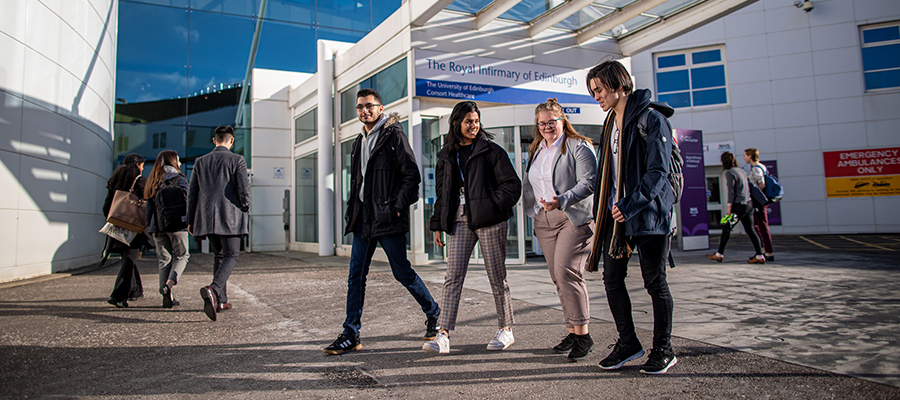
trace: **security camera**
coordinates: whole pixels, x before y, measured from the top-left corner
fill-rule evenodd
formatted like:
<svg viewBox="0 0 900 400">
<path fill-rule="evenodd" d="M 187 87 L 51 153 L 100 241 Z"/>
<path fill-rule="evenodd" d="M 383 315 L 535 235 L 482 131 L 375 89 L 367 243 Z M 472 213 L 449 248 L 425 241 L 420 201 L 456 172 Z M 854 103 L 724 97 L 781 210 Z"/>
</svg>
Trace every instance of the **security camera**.
<svg viewBox="0 0 900 400">
<path fill-rule="evenodd" d="M 802 8 L 805 12 L 809 12 L 814 9 L 814 5 L 812 1 L 808 0 L 804 0 L 806 1 L 798 1 L 794 2 L 794 5 L 798 8 Z"/>
</svg>

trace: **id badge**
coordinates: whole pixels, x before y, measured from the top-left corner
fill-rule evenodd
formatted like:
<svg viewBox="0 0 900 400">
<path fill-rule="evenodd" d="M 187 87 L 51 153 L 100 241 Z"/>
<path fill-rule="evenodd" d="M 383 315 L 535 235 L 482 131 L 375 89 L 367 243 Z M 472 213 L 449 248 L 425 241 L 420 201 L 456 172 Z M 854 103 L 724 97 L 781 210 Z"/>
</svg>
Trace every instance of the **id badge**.
<svg viewBox="0 0 900 400">
<path fill-rule="evenodd" d="M 460 205 L 462 205 L 466 204 L 465 193 L 464 187 L 463 189 L 461 186 L 459 195 Z"/>
</svg>

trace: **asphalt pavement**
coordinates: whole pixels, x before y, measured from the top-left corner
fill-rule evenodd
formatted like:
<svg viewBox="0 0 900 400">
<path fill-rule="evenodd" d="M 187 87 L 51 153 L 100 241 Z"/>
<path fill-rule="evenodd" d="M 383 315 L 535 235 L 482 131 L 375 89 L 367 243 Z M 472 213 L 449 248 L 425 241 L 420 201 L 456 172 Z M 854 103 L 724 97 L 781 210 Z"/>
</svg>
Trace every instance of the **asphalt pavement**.
<svg viewBox="0 0 900 400">
<path fill-rule="evenodd" d="M 156 291 L 156 260 L 151 254 L 139 261 L 146 296 L 119 310 L 106 303 L 119 263 L 0 285 L 0 398 L 238 398 L 261 399 L 302 398 L 667 398 L 671 399 L 798 398 L 899 399 L 900 395 L 900 252 L 900 235 L 828 236 L 776 237 L 776 262 L 757 266 L 745 263 L 751 252 L 741 236 L 731 241 L 723 264 L 705 259 L 703 251 L 674 252 L 678 267 L 667 270 L 675 302 L 674 344 L 679 363 L 663 376 L 645 376 L 637 372 L 645 357 L 614 371 L 601 371 L 597 365 L 616 338 L 599 273 L 587 273 L 593 318 L 590 328 L 596 347 L 585 361 L 573 363 L 549 350 L 566 334 L 556 293 L 541 257 L 508 268 L 515 315 L 515 344 L 500 353 L 484 349 L 496 330 L 494 305 L 483 267 L 472 264 L 465 286 L 457 330 L 451 336 L 451 354 L 439 355 L 422 351 L 425 316 L 405 289 L 394 280 L 386 263 L 374 262 L 369 275 L 360 351 L 329 357 L 320 351 L 340 334 L 345 307 L 347 259 L 298 252 L 244 253 L 228 284 L 229 297 L 234 306 L 212 323 L 202 312 L 198 288 L 210 282 L 212 257 L 207 254 L 193 254 L 185 275 L 173 291 L 181 305 L 165 310 Z M 639 337 L 646 348 L 650 342 L 653 315 L 638 272 L 628 277 Z M 435 297 L 439 300 L 445 266 L 439 263 L 415 267 Z"/>
</svg>

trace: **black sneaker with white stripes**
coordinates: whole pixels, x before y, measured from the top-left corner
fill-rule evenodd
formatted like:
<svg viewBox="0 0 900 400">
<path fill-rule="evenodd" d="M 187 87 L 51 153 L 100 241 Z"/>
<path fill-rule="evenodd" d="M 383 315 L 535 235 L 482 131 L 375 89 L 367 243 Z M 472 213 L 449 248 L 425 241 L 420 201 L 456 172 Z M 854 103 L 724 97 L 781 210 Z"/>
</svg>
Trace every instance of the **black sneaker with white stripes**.
<svg viewBox="0 0 900 400">
<path fill-rule="evenodd" d="M 355 337 L 342 333 L 338 337 L 332 344 L 323 349 L 323 354 L 333 355 L 337 355 L 352 351 L 361 349 L 362 347 L 358 336 Z"/>
<path fill-rule="evenodd" d="M 648 361 L 640 368 L 640 373 L 653 375 L 666 373 L 668 369 L 675 365 L 677 361 L 673 351 L 669 350 L 656 349 L 652 349 L 648 358 Z"/>
</svg>

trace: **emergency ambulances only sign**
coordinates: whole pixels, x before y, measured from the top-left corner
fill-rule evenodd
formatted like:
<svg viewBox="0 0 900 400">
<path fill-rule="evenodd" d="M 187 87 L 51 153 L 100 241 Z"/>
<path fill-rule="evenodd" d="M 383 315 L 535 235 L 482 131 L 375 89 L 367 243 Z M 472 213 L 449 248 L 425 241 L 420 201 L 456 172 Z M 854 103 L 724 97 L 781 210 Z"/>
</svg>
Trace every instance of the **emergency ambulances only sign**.
<svg viewBox="0 0 900 400">
<path fill-rule="evenodd" d="M 891 148 L 856 150 L 827 152 L 823 153 L 825 172 L 827 197 L 855 197 L 900 195 L 900 147 Z"/>
</svg>

